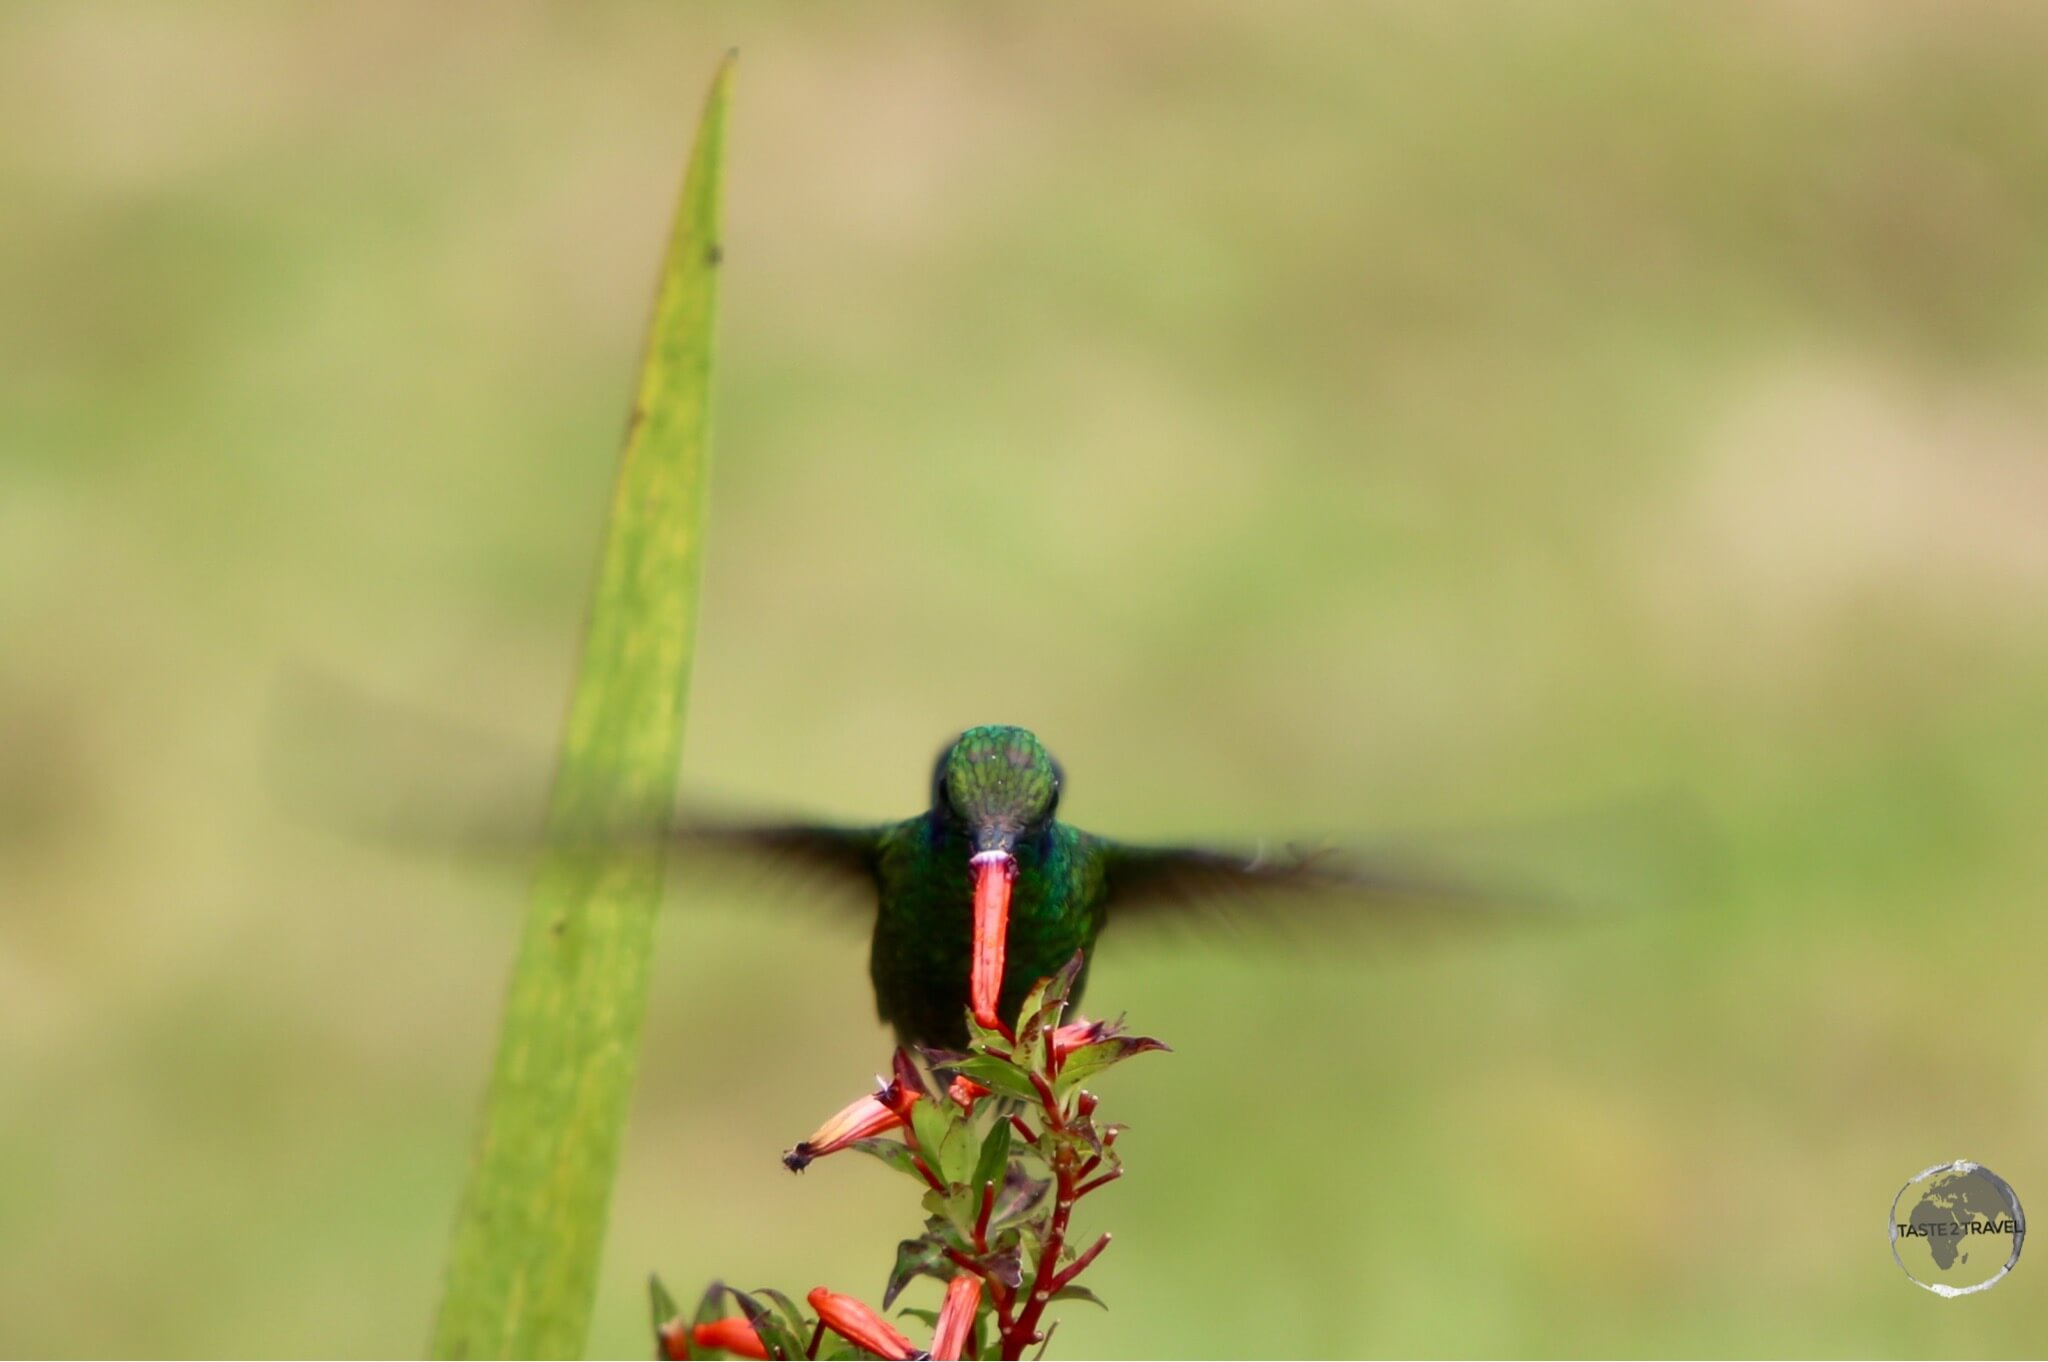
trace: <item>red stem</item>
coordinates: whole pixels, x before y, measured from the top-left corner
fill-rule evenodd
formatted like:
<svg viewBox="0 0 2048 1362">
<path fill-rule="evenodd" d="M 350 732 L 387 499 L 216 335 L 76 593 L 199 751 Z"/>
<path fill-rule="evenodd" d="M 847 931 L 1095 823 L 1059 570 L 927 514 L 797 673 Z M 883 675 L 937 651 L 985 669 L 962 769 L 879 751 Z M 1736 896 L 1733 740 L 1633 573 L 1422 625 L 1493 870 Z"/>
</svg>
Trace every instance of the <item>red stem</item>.
<svg viewBox="0 0 2048 1362">
<path fill-rule="evenodd" d="M 1014 1327 L 1014 1297 L 1008 1288 L 1002 1287 L 984 1273 L 984 1283 L 992 1288 L 992 1293 L 995 1303 L 999 1338 L 1006 1337 Z"/>
<path fill-rule="evenodd" d="M 1007 1361 L 1021 1358 L 1024 1349 L 1039 1340 L 1037 1324 L 1053 1291 L 1052 1276 L 1062 1251 L 1072 1206 L 1079 1194 L 1075 1186 L 1071 1157 L 1063 1149 L 1055 1161 L 1055 1206 L 1045 1239 L 1040 1247 L 1036 1269 L 1030 1286 L 1028 1299 L 1013 1326 L 1002 1330 L 1002 1356 Z M 1057 1118 L 1057 1109 L 1048 1113 L 1049 1118 Z"/>
<path fill-rule="evenodd" d="M 993 1208 L 995 1189 L 995 1184 L 992 1180 L 984 1183 L 982 1195 L 974 1230 L 975 1239 L 977 1250 L 982 1253 L 988 1253 L 987 1232 Z"/>
<path fill-rule="evenodd" d="M 1123 1169 L 1119 1167 L 1079 1186 L 1075 1193 L 1076 1197 L 1084 1196 L 1106 1184 L 1122 1176 Z"/>
<path fill-rule="evenodd" d="M 1055 1276 L 1051 1284 L 1051 1291 L 1055 1293 L 1069 1285 L 1100 1253 L 1110 1243 L 1111 1235 L 1105 1232 L 1090 1248 L 1086 1250 L 1066 1269 Z"/>
</svg>

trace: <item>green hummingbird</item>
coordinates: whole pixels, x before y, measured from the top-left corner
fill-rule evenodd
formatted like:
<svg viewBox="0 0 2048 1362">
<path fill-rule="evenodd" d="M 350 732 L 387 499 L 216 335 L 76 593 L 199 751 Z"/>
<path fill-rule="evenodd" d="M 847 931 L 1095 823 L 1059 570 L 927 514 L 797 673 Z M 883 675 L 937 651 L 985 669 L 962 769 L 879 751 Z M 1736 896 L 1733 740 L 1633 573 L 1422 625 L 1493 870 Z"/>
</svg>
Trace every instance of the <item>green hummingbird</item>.
<svg viewBox="0 0 2048 1362">
<path fill-rule="evenodd" d="M 932 771 L 928 807 L 901 821 L 862 826 L 790 821 L 738 821 L 697 809 L 552 828 L 547 840 L 594 851 L 660 845 L 682 852 L 687 882 L 722 866 L 768 873 L 810 901 L 843 902 L 873 916 L 868 966 L 878 1014 L 902 1043 L 964 1049 L 971 1007 L 985 1025 L 1014 1023 L 1032 986 L 1082 953 L 1084 966 L 1071 998 L 1078 1003 L 1101 933 L 1113 923 L 1247 927 L 1270 933 L 1306 928 L 1320 941 L 1406 913 L 1429 923 L 1477 921 L 1537 903 L 1525 885 L 1474 884 L 1401 857 L 1356 855 L 1289 845 L 1275 854 L 1190 845 L 1142 845 L 1093 834 L 1057 817 L 1066 777 L 1034 733 L 1013 725 L 971 727 L 943 748 Z M 366 697 L 316 676 L 300 678 L 280 700 L 280 717 L 319 761 L 318 802 L 381 842 L 497 857 L 535 847 L 528 816 L 493 806 L 499 790 L 524 786 L 535 763 L 493 737 Z M 477 765 L 482 756 L 494 794 L 484 799 L 448 784 L 447 774 Z"/>
<path fill-rule="evenodd" d="M 1382 904 L 1461 891 L 1292 849 L 1277 858 L 1201 847 L 1136 845 L 1090 833 L 1058 818 L 1064 772 L 1035 735 L 1019 726 L 992 725 L 969 728 L 941 752 L 933 772 L 929 809 L 901 821 L 872 826 L 683 824 L 673 838 L 687 847 L 748 851 L 802 863 L 874 894 L 875 910 L 869 965 L 878 1014 L 904 1044 L 965 1049 L 978 971 L 1003 1023 L 1013 1025 L 1031 987 L 1081 953 L 1085 963 L 1071 996 L 1078 1003 L 1099 937 L 1111 921 L 1164 916 L 1231 916 L 1279 898 L 1361 898 Z"/>
</svg>

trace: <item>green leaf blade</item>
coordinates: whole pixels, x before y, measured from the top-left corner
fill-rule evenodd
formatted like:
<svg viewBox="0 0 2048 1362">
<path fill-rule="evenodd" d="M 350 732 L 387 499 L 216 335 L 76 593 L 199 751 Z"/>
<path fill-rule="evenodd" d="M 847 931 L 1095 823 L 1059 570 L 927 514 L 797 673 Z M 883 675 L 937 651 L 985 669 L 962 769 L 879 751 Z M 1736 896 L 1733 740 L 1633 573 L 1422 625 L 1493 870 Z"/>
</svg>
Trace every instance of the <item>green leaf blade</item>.
<svg viewBox="0 0 2048 1362">
<path fill-rule="evenodd" d="M 637 1059 L 664 868 L 656 846 L 598 855 L 557 836 L 536 875 L 508 996 L 481 1139 L 454 1233 L 446 1287 L 431 1347 L 439 1357 L 574 1356 L 584 1349 Z M 725 120 L 734 65 L 728 56 L 712 82 L 665 260 L 550 805 L 550 829 L 639 824 L 673 807 L 692 648 L 702 533 Z"/>
<path fill-rule="evenodd" d="M 1114 1065 L 1139 1054 L 1170 1049 L 1164 1043 L 1148 1037 L 1128 1036 L 1113 1036 L 1108 1039 L 1079 1047 L 1066 1057 L 1055 1085 L 1056 1091 L 1063 1095 Z"/>
<path fill-rule="evenodd" d="M 1011 1128 L 1007 1121 L 999 1118 L 994 1124 L 979 1153 L 970 1186 L 978 1195 L 983 1187 L 990 1184 L 1001 1185 L 1007 1170 L 1011 1145 Z"/>
</svg>

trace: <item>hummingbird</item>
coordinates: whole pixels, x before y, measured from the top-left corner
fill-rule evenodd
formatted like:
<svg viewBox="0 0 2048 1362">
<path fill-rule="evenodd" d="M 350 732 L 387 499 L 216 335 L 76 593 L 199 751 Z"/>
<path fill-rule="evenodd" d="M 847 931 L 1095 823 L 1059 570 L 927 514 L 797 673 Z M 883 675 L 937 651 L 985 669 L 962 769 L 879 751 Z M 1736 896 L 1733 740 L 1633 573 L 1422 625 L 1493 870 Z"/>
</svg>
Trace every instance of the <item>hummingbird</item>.
<svg viewBox="0 0 2048 1362">
<path fill-rule="evenodd" d="M 1141 844 L 1092 833 L 1058 817 L 1066 775 L 1036 734 L 1016 725 L 970 727 L 944 746 L 932 768 L 927 808 L 901 821 L 862 825 L 767 819 L 742 820 L 689 808 L 551 829 L 547 840 L 590 850 L 666 847 L 678 851 L 689 870 L 751 869 L 818 903 L 840 902 L 872 917 L 868 968 L 878 1015 L 901 1044 L 956 1051 L 967 1047 L 970 1011 L 983 1027 L 1013 1026 L 1033 986 L 1081 955 L 1084 964 L 1069 999 L 1078 1005 L 1104 929 L 1215 925 L 1282 935 L 1305 928 L 1319 943 L 1395 917 L 1464 924 L 1555 900 L 1552 894 L 1442 874 L 1432 865 L 1382 853 L 1369 858 L 1317 844 L 1285 843 L 1280 849 Z M 535 763 L 492 736 L 364 696 L 319 676 L 302 676 L 280 696 L 279 719 L 320 762 L 319 805 L 346 807 L 345 820 L 383 843 L 496 856 L 534 849 L 529 817 L 495 805 L 503 789 L 526 785 Z M 481 760 L 493 793 L 481 799 L 445 778 Z M 423 749 L 439 755 L 423 766 L 415 755 Z"/>
<path fill-rule="evenodd" d="M 801 863 L 872 894 L 876 906 L 868 966 L 878 1015 L 903 1045 L 966 1049 L 970 1009 L 983 1024 L 1013 1026 L 1032 986 L 1081 954 L 1084 963 L 1070 996 L 1078 1005 L 1099 938 L 1108 925 L 1129 919 L 1242 915 L 1241 911 L 1284 898 L 1364 899 L 1378 905 L 1463 891 L 1293 848 L 1273 857 L 1206 847 L 1134 844 L 1085 831 L 1058 817 L 1065 773 L 1036 736 L 1020 726 L 970 727 L 941 752 L 932 773 L 929 808 L 902 821 L 859 827 L 817 824 L 681 825 L 671 836 L 686 847 L 739 850 Z"/>
</svg>

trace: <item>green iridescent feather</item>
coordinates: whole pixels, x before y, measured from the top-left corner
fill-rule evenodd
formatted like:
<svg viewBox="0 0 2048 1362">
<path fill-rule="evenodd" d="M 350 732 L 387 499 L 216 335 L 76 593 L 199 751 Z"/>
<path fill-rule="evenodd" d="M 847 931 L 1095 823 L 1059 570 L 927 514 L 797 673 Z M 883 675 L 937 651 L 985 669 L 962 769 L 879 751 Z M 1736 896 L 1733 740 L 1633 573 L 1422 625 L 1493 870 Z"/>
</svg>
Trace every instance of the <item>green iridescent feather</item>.
<svg viewBox="0 0 2048 1362">
<path fill-rule="evenodd" d="M 902 1038 L 952 1048 L 965 1048 L 972 928 L 971 836 L 963 826 L 925 814 L 890 827 L 880 837 L 875 860 L 879 908 L 869 963 L 879 1014 Z M 1097 840 L 1068 825 L 1049 819 L 1035 835 L 1020 838 L 1013 847 L 1019 869 L 1012 888 L 1001 1014 L 1012 1025 L 1033 982 L 1052 974 L 1079 950 L 1091 954 L 1106 917 L 1103 849 Z M 1087 978 L 1085 969 L 1071 996 L 1077 1004 Z"/>
</svg>

